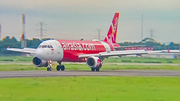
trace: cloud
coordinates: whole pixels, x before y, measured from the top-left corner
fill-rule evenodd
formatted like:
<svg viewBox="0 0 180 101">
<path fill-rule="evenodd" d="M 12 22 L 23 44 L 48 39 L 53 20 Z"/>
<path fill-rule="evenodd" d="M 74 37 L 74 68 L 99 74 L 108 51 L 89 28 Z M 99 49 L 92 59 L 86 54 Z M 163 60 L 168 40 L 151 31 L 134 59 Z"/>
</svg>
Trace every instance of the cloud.
<svg viewBox="0 0 180 101">
<path fill-rule="evenodd" d="M 0 2 L 0 6 L 2 6 L 14 8 L 32 9 L 34 9 L 46 7 L 60 7 L 70 8 L 69 10 L 74 10 L 81 9 L 83 12 L 83 8 L 90 10 L 106 9 L 111 9 L 126 10 L 130 9 L 141 10 L 157 10 L 166 11 L 180 9 L 180 0 L 35 0 L 37 1 L 31 0 L 1 0 Z M 71 9 L 72 6 L 73 9 Z"/>
</svg>

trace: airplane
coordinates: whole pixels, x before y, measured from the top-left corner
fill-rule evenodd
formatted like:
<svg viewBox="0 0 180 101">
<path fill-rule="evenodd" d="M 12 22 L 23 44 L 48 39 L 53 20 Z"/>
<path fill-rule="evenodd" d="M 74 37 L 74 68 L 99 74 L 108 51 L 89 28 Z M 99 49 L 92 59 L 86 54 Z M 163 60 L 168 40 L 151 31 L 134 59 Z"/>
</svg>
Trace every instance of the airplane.
<svg viewBox="0 0 180 101">
<path fill-rule="evenodd" d="M 34 55 L 34 57 L 32 61 L 35 66 L 38 67 L 47 67 L 47 71 L 52 71 L 52 66 L 51 68 L 52 62 L 52 61 L 56 61 L 60 64 L 56 66 L 57 71 L 63 71 L 65 70 L 65 66 L 60 63 L 65 62 L 86 62 L 87 64 L 91 69 L 91 71 L 99 71 L 102 66 L 103 62 L 104 59 L 109 57 L 112 56 L 134 55 L 148 54 L 149 52 L 150 51 L 140 50 L 133 50 L 117 51 L 120 47 L 120 45 L 116 43 L 117 30 L 118 28 L 119 12 L 116 12 L 114 16 L 108 32 L 106 37 L 105 37 L 103 41 L 95 40 L 91 41 L 77 40 L 47 40 L 42 42 L 37 48 L 38 49 L 29 48 L 25 48 L 21 49 L 13 48 L 8 47 L 7 50 L 10 51 L 14 51 L 32 54 Z"/>
</svg>

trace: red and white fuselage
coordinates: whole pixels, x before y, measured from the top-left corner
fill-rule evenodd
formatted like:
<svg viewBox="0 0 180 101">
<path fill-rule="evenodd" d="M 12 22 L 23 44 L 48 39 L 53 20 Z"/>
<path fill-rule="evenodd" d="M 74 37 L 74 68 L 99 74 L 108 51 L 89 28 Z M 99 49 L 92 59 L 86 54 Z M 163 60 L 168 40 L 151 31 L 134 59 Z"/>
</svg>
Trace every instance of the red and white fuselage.
<svg viewBox="0 0 180 101">
<path fill-rule="evenodd" d="M 46 60 L 47 58 L 54 61 L 71 62 L 84 62 L 87 60 L 84 58 L 78 58 L 79 55 L 84 54 L 96 54 L 102 52 L 110 52 L 115 50 L 114 47 L 115 46 L 111 43 L 100 41 L 86 41 L 68 40 L 49 40 L 41 43 L 37 49 L 37 51 L 36 53 L 38 58 L 43 59 L 41 60 Z M 52 47 L 47 47 L 50 46 Z"/>
</svg>

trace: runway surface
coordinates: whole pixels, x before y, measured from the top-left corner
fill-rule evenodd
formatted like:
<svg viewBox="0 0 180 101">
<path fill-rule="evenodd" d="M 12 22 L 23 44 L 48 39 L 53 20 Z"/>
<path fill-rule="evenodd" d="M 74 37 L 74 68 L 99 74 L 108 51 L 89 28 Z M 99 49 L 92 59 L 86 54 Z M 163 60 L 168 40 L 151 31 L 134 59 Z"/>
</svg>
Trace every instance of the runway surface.
<svg viewBox="0 0 180 101">
<path fill-rule="evenodd" d="M 0 78 L 12 78 L 29 77 L 56 77 L 61 76 L 61 77 L 78 76 L 180 76 L 180 71 L 163 70 L 117 70 L 119 71 L 115 70 L 104 70 L 103 72 L 103 70 L 98 72 L 84 71 L 8 71 L 0 72 Z"/>
<path fill-rule="evenodd" d="M 168 65 L 179 66 L 180 64 L 178 63 L 102 63 L 105 65 Z M 33 63 L 31 62 L 0 62 L 0 65 L 16 64 L 19 65 L 33 65 Z M 75 62 L 77 63 L 71 62 L 63 62 L 63 64 L 87 64 L 84 62 Z M 55 64 L 57 64 L 57 62 L 52 63 Z"/>
</svg>

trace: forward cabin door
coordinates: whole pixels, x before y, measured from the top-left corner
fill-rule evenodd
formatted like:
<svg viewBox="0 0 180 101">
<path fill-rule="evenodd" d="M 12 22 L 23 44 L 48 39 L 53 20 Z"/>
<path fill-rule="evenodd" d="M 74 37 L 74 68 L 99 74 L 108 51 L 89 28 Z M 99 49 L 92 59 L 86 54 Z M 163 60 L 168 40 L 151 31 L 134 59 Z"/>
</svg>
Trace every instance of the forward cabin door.
<svg viewBox="0 0 180 101">
<path fill-rule="evenodd" d="M 61 61 L 62 60 L 64 55 L 62 46 L 61 45 L 57 40 L 53 40 L 53 42 L 52 40 L 50 44 L 52 45 L 51 52 L 50 51 L 49 55 L 53 61 Z"/>
</svg>

